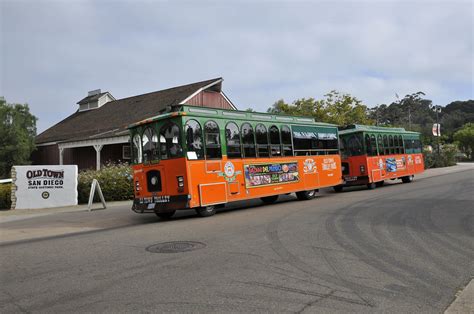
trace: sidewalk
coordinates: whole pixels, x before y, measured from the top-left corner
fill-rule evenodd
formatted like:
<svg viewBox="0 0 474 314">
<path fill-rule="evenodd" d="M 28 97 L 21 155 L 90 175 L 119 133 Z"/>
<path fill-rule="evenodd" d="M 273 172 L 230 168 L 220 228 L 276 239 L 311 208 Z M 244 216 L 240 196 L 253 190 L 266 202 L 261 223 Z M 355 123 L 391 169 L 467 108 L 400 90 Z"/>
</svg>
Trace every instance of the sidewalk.
<svg viewBox="0 0 474 314">
<path fill-rule="evenodd" d="M 21 209 L 0 211 L 0 224 L 7 222 L 25 219 L 66 212 L 75 212 L 88 211 L 87 204 L 73 206 L 53 208 L 39 209 Z M 425 178 L 442 175 L 450 173 L 461 172 L 468 170 L 474 169 L 474 163 L 458 163 L 456 166 L 440 168 L 430 169 L 421 174 L 416 176 L 415 180 Z M 133 202 L 131 201 L 111 202 L 107 202 L 107 208 L 118 207 L 127 207 L 131 208 Z M 101 208 L 101 203 L 96 203 L 92 205 L 92 210 Z"/>
<path fill-rule="evenodd" d="M 35 209 L 20 209 L 8 210 L 0 211 L 0 224 L 2 223 L 31 218 L 43 216 L 60 213 L 73 212 L 86 212 L 89 210 L 87 204 L 79 204 L 81 205 L 62 207 L 53 208 Z M 107 208 L 127 206 L 131 208 L 132 204 L 132 200 L 124 201 L 106 202 Z M 99 210 L 103 209 L 101 202 L 92 204 L 92 211 Z"/>
</svg>

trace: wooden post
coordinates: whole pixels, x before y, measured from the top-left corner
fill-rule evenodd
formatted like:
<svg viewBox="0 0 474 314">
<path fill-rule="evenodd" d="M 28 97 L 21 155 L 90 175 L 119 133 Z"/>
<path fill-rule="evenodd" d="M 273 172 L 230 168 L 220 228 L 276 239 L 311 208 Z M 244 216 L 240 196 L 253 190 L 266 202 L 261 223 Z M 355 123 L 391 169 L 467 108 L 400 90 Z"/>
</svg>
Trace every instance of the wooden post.
<svg viewBox="0 0 474 314">
<path fill-rule="evenodd" d="M 103 146 L 104 145 L 93 145 L 96 151 L 96 170 L 100 170 L 101 158 L 101 150 Z"/>
</svg>

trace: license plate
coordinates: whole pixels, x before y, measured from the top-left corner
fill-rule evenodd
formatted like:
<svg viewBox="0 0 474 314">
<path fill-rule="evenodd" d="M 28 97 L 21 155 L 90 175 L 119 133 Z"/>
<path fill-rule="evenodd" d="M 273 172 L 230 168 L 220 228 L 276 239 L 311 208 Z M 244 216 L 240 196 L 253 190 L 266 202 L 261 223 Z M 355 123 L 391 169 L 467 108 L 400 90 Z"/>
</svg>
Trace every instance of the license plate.
<svg viewBox="0 0 474 314">
<path fill-rule="evenodd" d="M 151 203 L 147 205 L 147 209 L 154 209 L 155 207 L 155 203 Z"/>
<path fill-rule="evenodd" d="M 349 177 L 344 177 L 344 180 L 349 182 L 350 181 L 356 181 L 357 179 L 356 175 L 355 177 L 353 177 L 347 176 Z"/>
</svg>

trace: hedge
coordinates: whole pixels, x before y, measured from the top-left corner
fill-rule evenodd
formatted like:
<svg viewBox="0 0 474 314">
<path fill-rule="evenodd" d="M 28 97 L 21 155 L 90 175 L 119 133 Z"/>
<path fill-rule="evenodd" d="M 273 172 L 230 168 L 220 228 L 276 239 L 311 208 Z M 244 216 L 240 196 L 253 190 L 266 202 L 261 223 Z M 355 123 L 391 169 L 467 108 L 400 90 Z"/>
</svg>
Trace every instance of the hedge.
<svg viewBox="0 0 474 314">
<path fill-rule="evenodd" d="M 10 209 L 11 207 L 11 184 L 9 183 L 7 184 L 0 184 L 0 209 Z"/>
<path fill-rule="evenodd" d="M 87 203 L 89 198 L 91 185 L 93 179 L 97 179 L 99 183 L 105 199 L 107 201 L 119 201 L 133 199 L 133 184 L 131 167 L 127 164 L 107 164 L 97 171 L 95 170 L 87 170 L 79 172 L 78 185 L 78 203 Z M 98 193 L 95 193 L 94 201 L 100 201 Z"/>
<path fill-rule="evenodd" d="M 425 151 L 423 152 L 425 161 L 425 168 L 433 168 L 446 167 L 456 165 L 456 154 L 459 152 L 456 146 L 452 144 L 445 144 L 440 147 L 440 155 L 437 151 L 437 147 L 434 147 L 433 152 Z"/>
</svg>

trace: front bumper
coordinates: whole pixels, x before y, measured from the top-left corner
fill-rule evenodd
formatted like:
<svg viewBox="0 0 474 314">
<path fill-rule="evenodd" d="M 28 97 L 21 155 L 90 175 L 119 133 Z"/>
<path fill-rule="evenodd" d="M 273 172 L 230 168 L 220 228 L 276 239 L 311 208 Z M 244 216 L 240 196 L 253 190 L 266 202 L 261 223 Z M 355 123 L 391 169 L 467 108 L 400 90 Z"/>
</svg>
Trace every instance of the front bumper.
<svg viewBox="0 0 474 314">
<path fill-rule="evenodd" d="M 369 177 L 367 176 L 343 176 L 343 186 L 348 186 L 365 185 L 369 183 Z"/>
<path fill-rule="evenodd" d="M 135 198 L 132 207 L 132 211 L 139 213 L 158 213 L 174 211 L 176 210 L 189 208 L 189 195 L 176 195 L 174 196 L 161 196 L 146 198 Z"/>
</svg>

